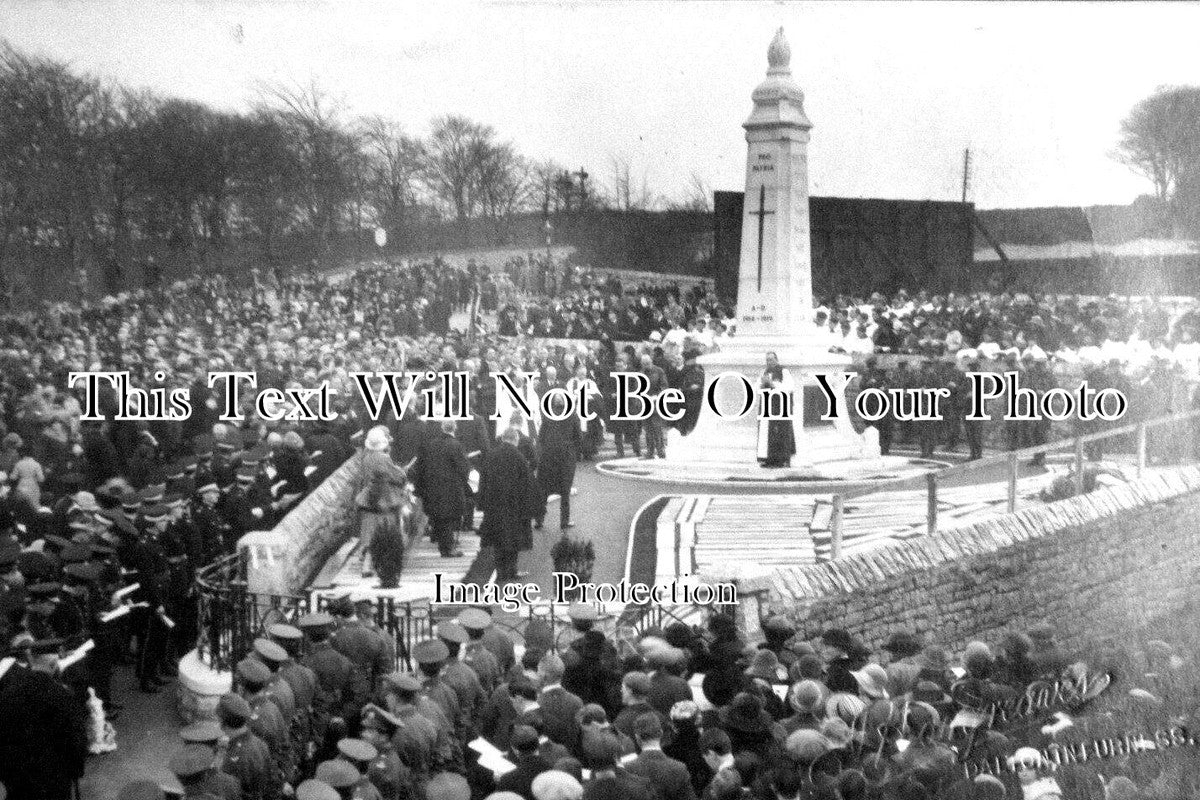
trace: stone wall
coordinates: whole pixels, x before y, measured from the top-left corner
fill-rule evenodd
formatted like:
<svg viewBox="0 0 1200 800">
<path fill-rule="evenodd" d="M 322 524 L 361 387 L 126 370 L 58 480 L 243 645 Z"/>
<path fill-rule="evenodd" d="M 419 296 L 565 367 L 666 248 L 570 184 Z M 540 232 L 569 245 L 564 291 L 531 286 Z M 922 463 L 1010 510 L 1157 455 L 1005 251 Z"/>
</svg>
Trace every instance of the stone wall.
<svg viewBox="0 0 1200 800">
<path fill-rule="evenodd" d="M 803 637 L 816 637 L 827 627 L 846 627 L 876 650 L 893 631 L 914 631 L 947 648 L 961 650 L 969 640 L 995 641 L 1002 631 L 1050 622 L 1064 645 L 1077 648 L 1109 636 L 1120 636 L 1156 617 L 1177 612 L 1195 593 L 1200 565 L 1200 468 L 1186 467 L 1149 476 L 1136 482 L 864 552 L 827 563 L 781 569 L 755 576 L 704 576 L 708 579 L 738 578 L 742 591 L 767 590 L 770 608 L 793 617 Z"/>
</svg>

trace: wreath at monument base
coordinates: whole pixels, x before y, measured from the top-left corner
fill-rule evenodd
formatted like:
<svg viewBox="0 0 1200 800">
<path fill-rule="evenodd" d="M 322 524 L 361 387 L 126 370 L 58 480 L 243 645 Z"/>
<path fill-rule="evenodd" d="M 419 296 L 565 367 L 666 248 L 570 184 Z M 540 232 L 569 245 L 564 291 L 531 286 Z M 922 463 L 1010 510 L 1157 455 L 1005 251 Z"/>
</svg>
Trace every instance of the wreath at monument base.
<svg viewBox="0 0 1200 800">
<path fill-rule="evenodd" d="M 591 540 L 574 539 L 563 533 L 551 549 L 553 568 L 555 572 L 573 574 L 581 584 L 591 581 L 595 560 L 594 546 Z M 575 601 L 580 599 L 582 590 L 575 590 L 575 596 L 560 598 L 567 601 Z"/>
</svg>

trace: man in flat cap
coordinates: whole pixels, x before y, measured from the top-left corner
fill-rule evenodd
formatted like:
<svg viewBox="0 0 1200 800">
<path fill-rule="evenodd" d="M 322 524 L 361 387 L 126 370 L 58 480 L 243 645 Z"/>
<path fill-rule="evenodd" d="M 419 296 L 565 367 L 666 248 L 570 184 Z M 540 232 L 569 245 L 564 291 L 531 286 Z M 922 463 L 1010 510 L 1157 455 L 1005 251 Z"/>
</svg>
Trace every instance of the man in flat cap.
<svg viewBox="0 0 1200 800">
<path fill-rule="evenodd" d="M 587 800 L 603 798 L 620 798 L 624 800 L 650 800 L 659 796 L 651 781 L 644 777 L 634 774 L 619 766 L 617 762 L 621 754 L 622 747 L 615 734 L 607 731 L 588 731 L 583 734 L 582 745 L 584 766 L 592 771 L 592 779 L 585 788 L 583 797 Z"/>
<path fill-rule="evenodd" d="M 533 779 L 538 775 L 552 768 L 552 765 L 538 755 L 539 737 L 535 729 L 527 725 L 516 725 L 509 738 L 510 760 L 517 767 L 496 779 L 496 790 L 512 792 L 523 797 L 530 797 Z"/>
<path fill-rule="evenodd" d="M 681 648 L 669 645 L 663 647 L 652 648 L 645 653 L 646 664 L 650 671 L 651 688 L 648 698 L 649 703 L 662 715 L 669 715 L 676 702 L 693 700 L 692 688 L 682 676 L 686 668 L 687 653 Z"/>
</svg>

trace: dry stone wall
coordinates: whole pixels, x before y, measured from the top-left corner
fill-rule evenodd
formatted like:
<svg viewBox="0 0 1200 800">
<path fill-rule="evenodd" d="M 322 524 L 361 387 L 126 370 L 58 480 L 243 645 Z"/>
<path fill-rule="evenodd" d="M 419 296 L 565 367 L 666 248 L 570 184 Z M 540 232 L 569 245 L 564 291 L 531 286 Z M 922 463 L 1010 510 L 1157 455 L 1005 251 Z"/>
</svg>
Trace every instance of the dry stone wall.
<svg viewBox="0 0 1200 800">
<path fill-rule="evenodd" d="M 1200 568 L 1200 468 L 1188 467 L 1154 474 L 1138 481 L 849 556 L 830 563 L 784 568 L 752 578 L 738 577 L 742 591 L 767 590 L 771 609 L 792 617 L 803 637 L 816 637 L 827 627 L 846 627 L 876 650 L 895 631 L 913 631 L 956 651 L 973 639 L 994 641 L 1004 631 L 1045 622 L 1054 626 L 1063 645 L 1078 647 L 1127 633 L 1153 618 L 1178 611 L 1197 591 Z"/>
</svg>

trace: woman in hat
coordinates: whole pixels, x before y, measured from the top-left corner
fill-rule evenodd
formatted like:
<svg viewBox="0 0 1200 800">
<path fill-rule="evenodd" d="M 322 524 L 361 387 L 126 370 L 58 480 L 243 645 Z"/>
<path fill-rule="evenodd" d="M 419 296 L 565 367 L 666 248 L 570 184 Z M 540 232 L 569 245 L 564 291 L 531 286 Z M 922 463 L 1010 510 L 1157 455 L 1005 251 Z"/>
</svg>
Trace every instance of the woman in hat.
<svg viewBox="0 0 1200 800">
<path fill-rule="evenodd" d="M 362 576 L 367 579 L 375 574 L 371 562 L 377 551 L 385 555 L 390 580 L 399 574 L 404 549 L 401 510 L 405 502 L 404 488 L 407 482 L 406 470 L 395 463 L 389 454 L 391 441 L 386 426 L 376 426 L 369 430 L 364 442 L 365 451 L 362 460 L 362 488 L 356 496 L 356 502 L 360 515 L 360 546 L 363 552 Z M 373 547 L 374 539 L 381 536 L 381 546 Z M 397 538 L 400 542 L 397 555 Z"/>
<path fill-rule="evenodd" d="M 41 464 L 29 455 L 23 455 L 14 466 L 9 475 L 10 480 L 15 483 L 15 494 L 27 501 L 32 508 L 37 509 L 41 504 L 41 487 L 47 478 Z"/>
<path fill-rule="evenodd" d="M 825 684 L 831 691 L 858 694 L 859 684 L 852 673 L 864 667 L 869 653 L 857 638 L 844 629 L 829 629 L 824 632 L 821 638 L 822 650 L 827 662 L 825 680 Z"/>
<path fill-rule="evenodd" d="M 722 707 L 719 711 L 720 724 L 729 736 L 735 753 L 746 751 L 752 752 L 764 761 L 771 761 L 779 755 L 783 731 L 764 709 L 758 696 L 747 692 L 739 692 L 728 706 Z"/>
</svg>

